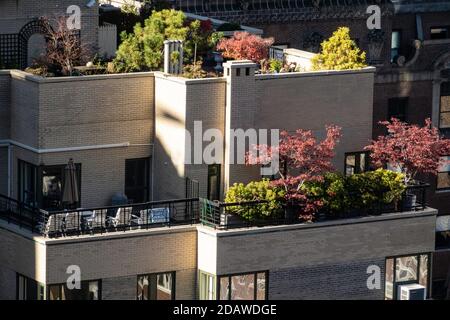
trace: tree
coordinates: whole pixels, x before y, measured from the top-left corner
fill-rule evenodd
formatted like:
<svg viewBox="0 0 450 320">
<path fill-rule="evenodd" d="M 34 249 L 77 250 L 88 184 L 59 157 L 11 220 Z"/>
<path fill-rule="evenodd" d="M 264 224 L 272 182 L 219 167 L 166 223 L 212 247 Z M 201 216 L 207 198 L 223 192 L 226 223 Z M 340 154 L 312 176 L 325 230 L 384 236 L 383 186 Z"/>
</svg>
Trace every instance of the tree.
<svg viewBox="0 0 450 320">
<path fill-rule="evenodd" d="M 183 40 L 184 61 L 190 61 L 195 53 L 195 45 L 199 46 L 202 50 L 208 41 L 206 39 L 211 36 L 212 28 L 208 29 L 206 24 L 196 20 L 192 21 L 188 21 L 182 11 L 172 10 L 166 9 L 158 12 L 153 10 L 152 16 L 145 20 L 143 27 L 139 22 L 134 28 L 134 32 L 130 34 L 121 33 L 122 42 L 116 53 L 116 57 L 113 62 L 116 70 L 120 72 L 129 72 L 136 71 L 157 70 L 161 68 L 163 63 L 164 40 Z"/>
<path fill-rule="evenodd" d="M 367 66 L 365 62 L 366 60 L 366 53 L 358 48 L 355 42 L 350 37 L 350 29 L 346 27 L 339 27 L 329 39 L 321 43 L 321 47 L 322 49 L 320 53 L 313 57 L 312 62 L 312 66 L 313 70 L 336 70 L 359 69 Z"/>
<path fill-rule="evenodd" d="M 47 18 L 43 18 L 42 22 L 45 30 L 45 34 L 47 42 L 47 51 L 45 59 L 47 63 L 52 64 L 59 68 L 63 75 L 72 75 L 73 69 L 75 65 L 86 61 L 89 55 L 88 45 L 85 43 L 81 43 L 81 39 L 77 33 L 67 27 L 67 22 L 65 17 L 61 17 L 56 19 L 53 27 L 51 23 Z"/>
<path fill-rule="evenodd" d="M 371 151 L 371 157 L 375 165 L 380 166 L 384 166 L 389 165 L 399 169 L 404 175 L 404 181 L 406 185 L 415 178 L 418 173 L 431 173 L 436 175 L 439 168 L 443 163 L 442 157 L 450 154 L 450 139 L 445 139 L 440 137 L 438 129 L 432 126 L 430 118 L 425 120 L 425 126 L 411 125 L 404 123 L 394 118 L 390 121 L 383 121 L 379 123 L 387 127 L 388 135 L 384 136 L 380 136 L 364 149 Z"/>
<path fill-rule="evenodd" d="M 283 130 L 280 134 L 280 141 L 278 146 L 258 145 L 254 146 L 254 151 L 248 154 L 247 159 L 247 164 L 263 164 L 274 159 L 275 154 L 279 155 L 280 163 L 280 167 L 277 175 L 280 177 L 272 182 L 273 186 L 283 188 L 285 192 L 285 199 L 289 202 L 303 206 L 302 214 L 311 215 L 315 213 L 321 204 L 320 201 L 310 201 L 304 191 L 304 184 L 307 182 L 322 181 L 325 173 L 334 170 L 331 161 L 334 156 L 334 149 L 341 135 L 339 126 L 326 126 L 326 138 L 318 143 L 311 130 L 298 129 L 293 135 Z"/>
<path fill-rule="evenodd" d="M 217 45 L 217 49 L 223 52 L 224 57 L 239 60 L 251 60 L 255 62 L 259 62 L 264 59 L 268 58 L 269 47 L 273 44 L 274 40 L 273 38 L 263 38 L 256 35 L 245 32 L 235 32 L 232 38 L 225 38 L 221 39 Z"/>
</svg>

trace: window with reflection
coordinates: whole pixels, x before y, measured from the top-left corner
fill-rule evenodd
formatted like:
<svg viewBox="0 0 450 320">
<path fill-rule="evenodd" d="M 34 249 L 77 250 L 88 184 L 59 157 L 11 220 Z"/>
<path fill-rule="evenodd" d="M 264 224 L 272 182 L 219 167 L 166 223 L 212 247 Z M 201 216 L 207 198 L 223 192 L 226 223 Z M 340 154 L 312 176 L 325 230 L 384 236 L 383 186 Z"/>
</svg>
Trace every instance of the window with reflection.
<svg viewBox="0 0 450 320">
<path fill-rule="evenodd" d="M 175 300 L 175 272 L 166 272 L 168 273 L 163 273 L 143 275 L 139 275 L 137 278 L 137 300 Z"/>
<path fill-rule="evenodd" d="M 450 82 L 446 81 L 448 82 L 445 82 L 441 83 L 440 94 L 440 107 L 439 128 L 442 129 L 449 129 L 450 127 Z"/>
<path fill-rule="evenodd" d="M 35 280 L 20 274 L 17 274 L 16 283 L 16 300 L 45 300 L 45 285 L 40 283 Z"/>
<path fill-rule="evenodd" d="M 354 174 L 366 172 L 368 170 L 369 162 L 369 156 L 368 152 L 354 152 L 352 153 L 346 153 L 345 156 L 345 166 L 344 170 L 346 175 L 349 176 Z"/>
<path fill-rule="evenodd" d="M 48 299 L 51 300 L 101 300 L 101 280 L 91 280 L 89 281 L 81 281 L 80 288 L 76 288 L 70 289 L 66 283 L 62 284 L 54 284 L 48 286 Z"/>
<path fill-rule="evenodd" d="M 235 275 L 230 275 L 220 276 L 218 281 L 219 289 L 219 300 L 267 300 L 267 286 L 266 284 L 267 272 L 254 272 L 256 273 L 251 273 Z"/>
<path fill-rule="evenodd" d="M 385 285 L 385 299 L 390 300 L 396 300 L 397 296 L 398 286 L 404 284 L 419 284 L 427 288 L 427 297 L 429 293 L 429 268 L 430 254 L 426 253 L 423 254 L 386 258 Z"/>
<path fill-rule="evenodd" d="M 450 189 L 450 156 L 446 156 L 441 158 L 441 160 L 442 164 L 440 166 L 438 170 L 436 188 L 440 190 Z"/>
<path fill-rule="evenodd" d="M 216 276 L 205 272 L 203 271 L 199 271 L 199 299 L 202 300 L 216 300 Z"/>
</svg>

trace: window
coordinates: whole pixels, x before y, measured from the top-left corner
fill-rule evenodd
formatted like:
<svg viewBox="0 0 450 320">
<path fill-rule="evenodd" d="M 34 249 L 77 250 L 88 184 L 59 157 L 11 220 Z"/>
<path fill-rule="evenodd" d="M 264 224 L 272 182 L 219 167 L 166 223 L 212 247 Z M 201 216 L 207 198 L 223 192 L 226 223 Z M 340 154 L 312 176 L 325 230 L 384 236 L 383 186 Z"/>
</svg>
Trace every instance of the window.
<svg viewBox="0 0 450 320">
<path fill-rule="evenodd" d="M 246 70 L 246 76 L 249 76 L 250 74 L 250 68 L 247 67 L 245 70 Z"/>
<path fill-rule="evenodd" d="M 24 161 L 20 160 L 18 162 L 18 180 L 19 184 L 18 189 L 18 196 L 19 200 L 31 206 L 37 206 L 37 196 L 36 192 L 37 188 L 37 166 L 36 166 Z"/>
<path fill-rule="evenodd" d="M 450 189 L 450 156 L 445 156 L 447 157 L 443 157 L 443 163 L 440 167 L 437 176 L 437 184 L 436 189 L 442 190 L 445 189 Z"/>
<path fill-rule="evenodd" d="M 441 84 L 440 95 L 440 109 L 439 128 L 441 129 L 445 129 L 450 128 L 450 82 L 444 82 Z"/>
<path fill-rule="evenodd" d="M 215 164 L 213 165 L 209 165 L 208 168 L 208 178 L 207 191 L 208 199 L 211 200 L 219 200 L 220 198 L 220 185 L 221 181 L 220 177 L 221 173 L 221 165 L 219 164 Z"/>
<path fill-rule="evenodd" d="M 401 39 L 401 31 L 399 30 L 393 30 L 391 36 L 391 62 L 394 62 L 395 58 L 400 55 Z"/>
<path fill-rule="evenodd" d="M 145 158 L 141 159 L 127 159 L 125 163 L 125 193 L 130 203 L 142 203 L 148 201 L 149 189 L 149 168 L 150 158 Z"/>
<path fill-rule="evenodd" d="M 391 120 L 392 118 L 396 118 L 403 122 L 406 122 L 407 118 L 406 116 L 407 112 L 408 98 L 392 98 L 388 100 L 388 119 L 386 120 Z"/>
<path fill-rule="evenodd" d="M 267 300 L 267 285 L 266 280 L 268 272 L 254 272 L 256 273 L 251 273 L 236 275 L 219 276 L 218 284 L 219 300 Z"/>
<path fill-rule="evenodd" d="M 430 39 L 434 40 L 441 39 L 446 39 L 450 38 L 450 26 L 445 26 L 443 27 L 431 27 L 430 30 Z"/>
<path fill-rule="evenodd" d="M 41 193 L 37 196 L 41 199 L 37 201 L 40 202 L 40 207 L 46 210 L 58 210 L 62 208 L 62 195 L 64 183 L 65 169 L 66 165 L 57 165 L 53 166 L 45 166 L 41 167 Z M 79 193 L 81 200 L 81 164 L 75 164 L 76 170 Z M 80 204 L 75 204 L 76 208 Z"/>
<path fill-rule="evenodd" d="M 81 289 L 69 289 L 66 284 L 56 284 L 48 286 L 48 299 L 51 300 L 101 300 L 101 280 L 93 280 L 91 281 L 81 281 Z"/>
<path fill-rule="evenodd" d="M 241 71 L 240 68 L 237 68 L 236 71 L 236 76 L 239 77 L 241 72 L 239 71 Z"/>
<path fill-rule="evenodd" d="M 414 283 L 422 285 L 427 288 L 427 295 L 429 295 L 429 280 L 430 254 L 426 253 L 427 254 L 421 254 L 405 256 L 393 257 L 386 259 L 385 289 L 385 299 L 390 300 L 396 300 L 397 296 L 398 286 L 404 284 L 414 284 Z"/>
<path fill-rule="evenodd" d="M 175 300 L 175 272 L 169 272 L 167 273 L 162 273 L 145 275 L 141 275 L 137 277 L 137 300 Z"/>
<path fill-rule="evenodd" d="M 344 172 L 345 170 L 345 175 L 348 176 L 355 174 L 364 172 L 368 170 L 369 162 L 369 156 L 368 152 L 356 152 L 352 153 L 346 153 L 345 156 L 345 165 Z"/>
<path fill-rule="evenodd" d="M 45 286 L 32 279 L 17 273 L 16 280 L 16 300 L 45 300 Z"/>
<path fill-rule="evenodd" d="M 202 271 L 199 271 L 199 299 L 202 300 L 216 300 L 216 278 L 215 276 Z"/>
</svg>

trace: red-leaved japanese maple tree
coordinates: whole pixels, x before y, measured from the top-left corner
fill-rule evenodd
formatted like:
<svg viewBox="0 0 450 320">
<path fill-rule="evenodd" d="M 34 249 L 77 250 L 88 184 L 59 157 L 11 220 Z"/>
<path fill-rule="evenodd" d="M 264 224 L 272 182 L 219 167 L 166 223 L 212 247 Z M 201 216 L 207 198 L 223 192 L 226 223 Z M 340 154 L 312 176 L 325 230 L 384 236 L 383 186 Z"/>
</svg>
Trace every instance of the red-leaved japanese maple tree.
<svg viewBox="0 0 450 320">
<path fill-rule="evenodd" d="M 225 58 L 229 58 L 239 60 L 251 60 L 255 62 L 259 62 L 264 59 L 268 59 L 269 48 L 274 42 L 273 38 L 263 38 L 259 36 L 245 32 L 237 31 L 239 32 L 235 32 L 232 38 L 222 38 L 217 45 L 217 50 L 222 51 Z"/>
<path fill-rule="evenodd" d="M 264 144 L 254 146 L 253 151 L 248 154 L 247 161 L 248 164 L 264 164 L 274 159 L 277 153 L 281 162 L 277 173 L 278 179 L 272 181 L 272 185 L 284 188 L 285 192 L 285 197 L 288 203 L 299 205 L 303 207 L 301 214 L 305 217 L 316 212 L 321 203 L 315 201 L 309 200 L 303 191 L 302 187 L 306 182 L 317 181 L 321 181 L 325 173 L 334 170 L 331 161 L 334 156 L 334 149 L 341 135 L 341 128 L 334 126 L 326 126 L 326 136 L 322 141 L 318 142 L 312 131 L 308 130 L 298 129 L 295 133 L 291 134 L 285 131 L 280 132 L 280 141 L 278 146 L 269 146 Z"/>
<path fill-rule="evenodd" d="M 391 121 L 383 121 L 379 123 L 387 127 L 388 133 L 386 136 L 380 136 L 364 149 L 371 151 L 371 157 L 375 165 L 380 166 L 389 165 L 400 170 L 405 175 L 405 184 L 407 185 L 420 173 L 428 173 L 437 174 L 438 169 L 443 163 L 442 157 L 450 154 L 450 140 L 441 137 L 437 128 L 433 127 L 430 119 L 425 119 L 425 126 L 411 125 L 394 118 L 393 117 Z"/>
</svg>

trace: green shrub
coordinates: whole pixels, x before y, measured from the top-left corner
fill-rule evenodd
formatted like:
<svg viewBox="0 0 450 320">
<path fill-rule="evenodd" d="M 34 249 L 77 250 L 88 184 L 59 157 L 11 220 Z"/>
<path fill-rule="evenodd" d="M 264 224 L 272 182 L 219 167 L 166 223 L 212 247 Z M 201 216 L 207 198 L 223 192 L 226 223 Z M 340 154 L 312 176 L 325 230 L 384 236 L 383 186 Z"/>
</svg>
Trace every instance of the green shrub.
<svg viewBox="0 0 450 320">
<path fill-rule="evenodd" d="M 306 196 L 313 200 L 321 202 L 321 211 L 331 215 L 348 212 L 352 210 L 370 210 L 380 205 L 387 205 L 400 200 L 405 190 L 405 186 L 403 182 L 403 174 L 383 169 L 376 170 L 353 175 L 346 177 L 338 173 L 327 173 L 322 182 L 308 182 L 303 186 Z"/>
<path fill-rule="evenodd" d="M 345 212 L 349 210 L 351 206 L 351 200 L 347 188 L 347 182 L 346 177 L 339 173 L 326 173 L 322 182 L 309 182 L 304 185 L 304 189 L 308 197 L 316 201 L 320 201 L 322 203 L 321 210 L 330 214 L 335 214 Z"/>
<path fill-rule="evenodd" d="M 270 59 L 269 62 L 269 70 L 271 73 L 280 72 L 283 67 L 283 62 L 279 60 L 275 59 Z"/>
<path fill-rule="evenodd" d="M 313 70 L 338 70 L 359 69 L 367 66 L 365 62 L 366 58 L 366 53 L 360 50 L 354 41 L 350 38 L 350 29 L 346 27 L 340 27 L 334 32 L 332 36 L 321 44 L 321 52 L 312 58 L 312 66 Z"/>
<path fill-rule="evenodd" d="M 379 170 L 352 175 L 347 178 L 348 182 L 347 186 L 352 198 L 352 206 L 355 208 L 366 209 L 376 205 L 393 203 L 401 199 L 401 197 L 405 190 L 404 179 L 403 174 L 383 169 L 377 169 Z"/>
<path fill-rule="evenodd" d="M 226 203 L 246 202 L 251 201 L 263 200 L 267 202 L 258 205 L 238 206 L 234 206 L 228 207 L 228 212 L 239 216 L 247 220 L 255 220 L 281 217 L 283 210 L 282 204 L 284 197 L 284 192 L 281 188 L 277 188 L 270 185 L 270 181 L 266 179 L 263 180 L 251 182 L 246 185 L 242 183 L 235 183 L 228 191 L 225 198 Z"/>
</svg>

